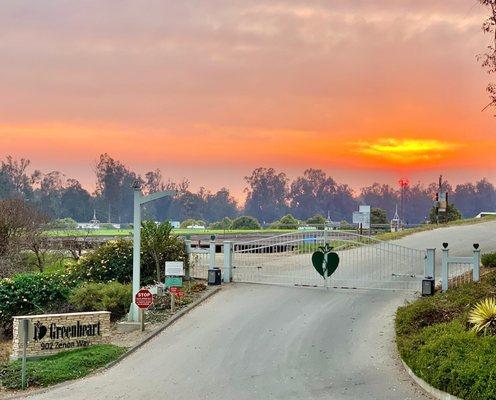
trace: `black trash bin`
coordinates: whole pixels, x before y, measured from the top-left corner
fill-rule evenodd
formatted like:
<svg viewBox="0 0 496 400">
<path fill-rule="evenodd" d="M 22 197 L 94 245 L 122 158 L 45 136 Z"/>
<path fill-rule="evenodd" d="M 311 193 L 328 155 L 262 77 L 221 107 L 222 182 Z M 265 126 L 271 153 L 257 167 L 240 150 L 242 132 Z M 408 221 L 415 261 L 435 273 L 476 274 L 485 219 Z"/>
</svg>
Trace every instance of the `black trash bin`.
<svg viewBox="0 0 496 400">
<path fill-rule="evenodd" d="M 221 277 L 221 270 L 218 268 L 214 268 L 216 269 L 209 269 L 208 272 L 208 285 L 221 285 L 222 278 Z"/>
</svg>

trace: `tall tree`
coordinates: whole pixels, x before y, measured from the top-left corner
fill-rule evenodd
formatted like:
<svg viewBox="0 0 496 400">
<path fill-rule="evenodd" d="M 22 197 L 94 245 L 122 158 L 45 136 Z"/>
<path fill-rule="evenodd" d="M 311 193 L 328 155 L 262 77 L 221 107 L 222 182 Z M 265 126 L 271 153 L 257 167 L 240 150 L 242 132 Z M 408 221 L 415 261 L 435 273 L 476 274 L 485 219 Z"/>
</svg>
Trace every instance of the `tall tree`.
<svg viewBox="0 0 496 400">
<path fill-rule="evenodd" d="M 361 189 L 360 198 L 361 202 L 368 205 L 385 210 L 389 219 L 393 217 L 397 205 L 399 206 L 400 199 L 398 191 L 395 191 L 392 187 L 387 184 L 380 184 L 376 182 L 369 186 L 365 187 Z"/>
<path fill-rule="evenodd" d="M 81 186 L 80 182 L 74 179 L 68 179 L 66 187 L 63 189 L 61 197 L 61 206 L 60 217 L 65 218 L 69 217 L 80 222 L 85 222 L 91 220 L 93 213 L 93 200 L 90 194 Z"/>
<path fill-rule="evenodd" d="M 487 47 L 487 51 L 484 53 L 479 55 L 478 58 L 481 62 L 483 68 L 490 74 L 496 73 L 496 0 L 479 0 L 479 3 L 484 6 L 489 10 L 489 15 L 482 25 L 483 32 L 491 35 L 491 42 Z M 490 103 L 485 108 L 496 106 L 496 84 L 490 83 L 485 87 L 490 99 Z"/>
<path fill-rule="evenodd" d="M 108 222 L 129 222 L 132 220 L 133 198 L 133 191 L 132 186 L 135 180 L 142 182 L 141 178 L 131 171 L 123 164 L 119 161 L 114 159 L 106 153 L 101 155 L 98 163 L 96 167 L 97 187 L 96 194 L 101 205 L 100 212 L 106 214 Z"/>
<path fill-rule="evenodd" d="M 206 220 L 211 221 L 219 221 L 226 217 L 231 218 L 235 218 L 239 213 L 236 201 L 227 188 L 221 188 L 220 190 L 213 194 L 209 192 L 206 197 L 206 210 L 205 214 Z"/>
<path fill-rule="evenodd" d="M 11 156 L 7 156 L 6 159 L 1 161 L 0 166 L 0 199 L 19 198 L 30 199 L 33 193 L 32 182 L 32 178 L 28 176 L 27 169 L 30 164 L 30 161 L 26 159 L 14 160 Z M 32 177 L 35 177 L 40 173 L 36 170 Z"/>
<path fill-rule="evenodd" d="M 247 195 L 245 206 L 245 213 L 258 219 L 263 222 L 274 222 L 287 213 L 288 207 L 287 203 L 288 191 L 288 179 L 285 173 L 278 173 L 272 168 L 263 168 L 261 167 L 254 170 L 250 176 L 245 177 L 248 187 L 244 188 Z"/>
</svg>

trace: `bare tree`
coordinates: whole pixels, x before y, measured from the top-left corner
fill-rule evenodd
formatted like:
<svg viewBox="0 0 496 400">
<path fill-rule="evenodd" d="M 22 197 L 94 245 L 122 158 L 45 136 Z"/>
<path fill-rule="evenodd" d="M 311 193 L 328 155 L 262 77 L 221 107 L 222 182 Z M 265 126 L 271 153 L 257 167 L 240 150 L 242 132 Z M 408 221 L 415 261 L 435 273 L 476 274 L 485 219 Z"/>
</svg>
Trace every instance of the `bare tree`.
<svg viewBox="0 0 496 400">
<path fill-rule="evenodd" d="M 36 257 L 36 264 L 38 269 L 42 272 L 46 259 L 46 254 L 48 250 L 47 239 L 43 230 L 44 226 L 47 222 L 47 218 L 41 214 L 32 206 L 23 200 L 19 199 L 0 200 L 0 276 L 7 276 L 22 269 L 22 252 L 26 250 L 32 250 Z"/>
<path fill-rule="evenodd" d="M 491 44 L 487 47 L 487 51 L 485 53 L 478 55 L 478 59 L 481 63 L 482 67 L 490 74 L 496 73 L 496 0 L 478 0 L 480 4 L 488 8 L 490 13 L 489 17 L 484 22 L 482 25 L 483 32 L 491 35 Z M 490 107 L 496 107 L 496 83 L 489 83 L 486 88 L 490 98 L 490 103 L 484 107 L 484 110 Z"/>
</svg>

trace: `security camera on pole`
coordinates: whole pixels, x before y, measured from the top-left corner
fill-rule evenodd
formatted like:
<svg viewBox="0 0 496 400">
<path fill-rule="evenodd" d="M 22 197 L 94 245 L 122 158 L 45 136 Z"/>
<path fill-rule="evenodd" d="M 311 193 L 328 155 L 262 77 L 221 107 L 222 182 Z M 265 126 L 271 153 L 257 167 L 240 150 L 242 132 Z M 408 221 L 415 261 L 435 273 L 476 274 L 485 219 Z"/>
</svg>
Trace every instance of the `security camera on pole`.
<svg viewBox="0 0 496 400">
<path fill-rule="evenodd" d="M 175 195 L 177 191 L 169 190 L 154 193 L 144 196 L 141 192 L 141 182 L 137 180 L 133 183 L 134 197 L 134 209 L 133 232 L 133 279 L 132 277 L 133 302 L 131 303 L 128 321 L 139 322 L 140 320 L 140 312 L 134 301 L 136 295 L 141 288 L 140 285 L 140 260 L 141 238 L 141 207 L 142 205 L 161 198 Z"/>
</svg>

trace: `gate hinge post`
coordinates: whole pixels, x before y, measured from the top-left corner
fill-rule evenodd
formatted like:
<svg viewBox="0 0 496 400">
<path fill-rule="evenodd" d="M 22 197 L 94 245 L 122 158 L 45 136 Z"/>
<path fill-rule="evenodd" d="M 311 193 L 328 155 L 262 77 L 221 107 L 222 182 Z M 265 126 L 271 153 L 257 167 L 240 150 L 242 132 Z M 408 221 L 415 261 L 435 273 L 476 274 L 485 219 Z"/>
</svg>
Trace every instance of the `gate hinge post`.
<svg viewBox="0 0 496 400">
<path fill-rule="evenodd" d="M 232 242 L 230 241 L 224 241 L 223 244 L 223 251 L 224 255 L 222 277 L 224 283 L 228 283 L 232 281 L 232 268 L 233 270 L 232 261 Z"/>
</svg>

